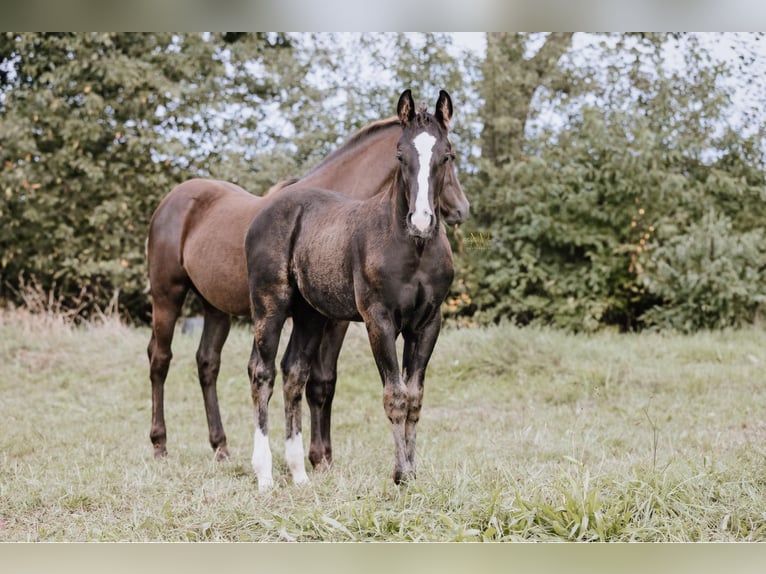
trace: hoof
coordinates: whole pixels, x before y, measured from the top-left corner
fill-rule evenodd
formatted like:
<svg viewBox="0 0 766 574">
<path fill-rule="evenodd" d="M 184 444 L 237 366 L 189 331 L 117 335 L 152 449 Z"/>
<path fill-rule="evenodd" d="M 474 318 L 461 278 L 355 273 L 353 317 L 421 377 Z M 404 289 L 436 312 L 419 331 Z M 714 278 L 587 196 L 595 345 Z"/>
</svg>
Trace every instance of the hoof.
<svg viewBox="0 0 766 574">
<path fill-rule="evenodd" d="M 317 473 L 322 473 L 330 470 L 332 466 L 332 462 L 327 459 L 323 457 L 319 462 L 315 463 L 312 462 L 313 471 Z"/>
<path fill-rule="evenodd" d="M 393 477 L 394 482 L 398 485 L 405 484 L 405 485 L 416 478 L 416 474 L 414 470 L 405 471 L 395 470 Z"/>
<path fill-rule="evenodd" d="M 161 445 L 157 444 L 158 445 L 154 445 L 154 458 L 159 460 L 163 460 L 167 458 L 167 450 L 165 445 Z"/>
<path fill-rule="evenodd" d="M 274 487 L 274 483 L 273 479 L 269 478 L 258 478 L 258 489 L 260 493 L 264 493 L 270 491 Z"/>
<path fill-rule="evenodd" d="M 215 454 L 215 462 L 224 462 L 230 460 L 230 454 L 226 445 L 222 445 L 216 449 Z"/>
<path fill-rule="evenodd" d="M 305 474 L 301 477 L 294 478 L 293 482 L 295 486 L 302 487 L 307 487 L 311 485 L 311 482 L 309 478 Z"/>
<path fill-rule="evenodd" d="M 332 467 L 332 455 L 328 456 L 325 454 L 317 456 L 309 453 L 309 461 L 311 462 L 311 466 L 314 470 L 314 472 L 322 472 L 328 470 Z"/>
</svg>

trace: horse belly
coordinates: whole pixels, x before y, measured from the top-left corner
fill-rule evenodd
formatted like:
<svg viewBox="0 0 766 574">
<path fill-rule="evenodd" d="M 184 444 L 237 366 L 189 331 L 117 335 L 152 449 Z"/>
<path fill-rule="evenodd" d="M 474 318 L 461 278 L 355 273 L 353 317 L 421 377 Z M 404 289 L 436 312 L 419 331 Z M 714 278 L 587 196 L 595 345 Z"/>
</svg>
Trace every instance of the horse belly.
<svg viewBox="0 0 766 574">
<path fill-rule="evenodd" d="M 228 257 L 212 257 L 200 258 L 200 263 L 196 262 L 187 265 L 187 271 L 199 295 L 214 307 L 231 315 L 238 316 L 244 316 L 249 315 L 249 301 L 248 282 L 244 262 L 239 261 L 244 258 L 237 252 Z"/>
<path fill-rule="evenodd" d="M 211 221 L 206 221 L 189 232 L 183 250 L 184 266 L 198 294 L 214 307 L 231 315 L 240 316 L 250 315 L 249 302 L 248 280 L 244 247 L 244 234 L 251 216 L 246 213 L 237 217 L 229 217 L 225 227 L 226 233 L 221 231 L 222 225 L 212 226 L 206 225 Z"/>
<path fill-rule="evenodd" d="M 355 300 L 353 281 L 348 262 L 344 260 L 345 254 L 343 250 L 333 250 L 311 249 L 298 254 L 293 267 L 296 286 L 301 295 L 311 306 L 322 314 L 332 319 L 354 321 L 361 320 Z M 313 247 L 319 247 L 316 243 Z"/>
<path fill-rule="evenodd" d="M 347 293 L 341 292 L 335 292 L 330 289 L 325 290 L 320 293 L 315 288 L 306 293 L 302 293 L 305 300 L 315 309 L 320 313 L 328 318 L 336 320 L 355 321 L 361 321 L 361 317 L 355 304 L 353 296 L 349 297 Z"/>
</svg>

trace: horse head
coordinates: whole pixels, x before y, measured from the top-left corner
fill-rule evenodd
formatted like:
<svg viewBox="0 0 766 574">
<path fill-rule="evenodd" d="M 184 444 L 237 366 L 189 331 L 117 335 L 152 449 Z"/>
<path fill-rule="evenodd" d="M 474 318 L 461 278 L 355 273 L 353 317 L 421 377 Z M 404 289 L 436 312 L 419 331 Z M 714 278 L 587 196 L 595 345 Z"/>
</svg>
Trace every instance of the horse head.
<svg viewBox="0 0 766 574">
<path fill-rule="evenodd" d="M 462 223 L 468 218 L 470 209 L 470 204 L 458 179 L 456 172 L 453 152 L 448 162 L 445 172 L 445 178 L 441 194 L 440 209 L 440 213 L 447 225 L 453 225 Z"/>
<path fill-rule="evenodd" d="M 435 114 L 430 114 L 424 109 L 417 109 L 409 89 L 401 94 L 397 107 L 397 114 L 402 126 L 402 134 L 397 145 L 397 158 L 399 162 L 398 181 L 407 204 L 406 226 L 410 235 L 420 238 L 429 238 L 438 226 L 442 199 L 445 188 L 451 185 L 450 192 L 462 191 L 455 175 L 453 162 L 455 156 L 448 134 L 449 126 L 453 111 L 451 97 L 442 89 L 436 103 Z M 462 208 L 467 216 L 467 199 L 464 206 L 456 205 L 454 214 L 456 219 Z"/>
</svg>

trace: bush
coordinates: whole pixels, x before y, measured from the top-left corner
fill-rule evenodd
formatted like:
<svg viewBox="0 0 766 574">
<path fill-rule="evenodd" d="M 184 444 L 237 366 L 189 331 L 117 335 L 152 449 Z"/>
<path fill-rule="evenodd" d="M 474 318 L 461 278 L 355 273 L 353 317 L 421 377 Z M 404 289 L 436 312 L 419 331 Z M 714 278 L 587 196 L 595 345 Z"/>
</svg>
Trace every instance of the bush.
<svg viewBox="0 0 766 574">
<path fill-rule="evenodd" d="M 672 238 L 652 252 L 642 278 L 646 288 L 661 299 L 661 303 L 645 313 L 641 320 L 644 325 L 656 328 L 670 328 L 687 333 L 699 330 L 741 326 L 754 320 L 760 305 L 766 301 L 766 286 L 763 272 L 766 267 L 766 248 L 763 231 L 759 229 L 738 233 L 734 231 L 731 219 L 712 210 L 702 220 L 691 224 L 686 232 Z"/>
</svg>

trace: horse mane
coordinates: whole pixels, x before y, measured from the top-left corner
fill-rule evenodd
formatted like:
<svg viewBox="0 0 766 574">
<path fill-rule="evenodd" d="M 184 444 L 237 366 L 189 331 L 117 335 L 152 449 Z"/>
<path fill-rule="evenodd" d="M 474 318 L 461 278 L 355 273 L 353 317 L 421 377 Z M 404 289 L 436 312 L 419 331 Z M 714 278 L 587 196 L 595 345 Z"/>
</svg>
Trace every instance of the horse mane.
<svg viewBox="0 0 766 574">
<path fill-rule="evenodd" d="M 356 131 L 345 141 L 343 145 L 331 153 L 307 172 L 303 177 L 304 178 L 311 175 L 337 159 L 350 149 L 366 139 L 391 128 L 401 126 L 401 122 L 397 116 L 381 119 L 366 125 Z M 427 103 L 421 102 L 418 106 L 414 123 L 420 126 L 425 126 L 434 121 L 434 116 L 427 111 Z M 283 188 L 296 182 L 297 178 L 280 182 L 275 185 L 268 191 L 266 195 Z"/>
<path fill-rule="evenodd" d="M 351 135 L 342 146 L 331 153 L 309 171 L 306 175 L 310 174 L 321 168 L 327 164 L 333 161 L 360 142 L 380 132 L 388 129 L 394 126 L 401 126 L 400 121 L 396 116 L 391 117 L 379 120 L 362 127 Z"/>
<path fill-rule="evenodd" d="M 371 123 L 361 128 L 351 135 L 343 146 L 334 152 L 329 157 L 342 150 L 347 147 L 354 145 L 360 141 L 377 133 L 391 127 L 400 125 L 400 121 L 397 117 L 393 116 L 391 117 L 382 119 Z"/>
<path fill-rule="evenodd" d="M 392 115 L 392 117 L 381 119 L 366 125 L 356 131 L 346 140 L 342 146 L 334 151 L 312 168 L 302 177 L 293 177 L 282 180 L 271 186 L 263 197 L 269 196 L 291 185 L 312 174 L 330 163 L 362 141 L 378 133 L 386 130 L 392 127 L 401 125 L 399 118 Z"/>
<path fill-rule="evenodd" d="M 423 128 L 435 122 L 436 122 L 434 115 L 428 112 L 427 105 L 425 102 L 421 102 L 418 106 L 416 110 L 416 114 L 411 123 L 419 128 Z"/>
<path fill-rule="evenodd" d="M 295 177 L 291 177 L 293 178 L 288 178 L 280 181 L 275 184 L 268 189 L 264 196 L 269 196 L 274 193 L 282 189 L 299 181 L 299 178 Z"/>
</svg>

